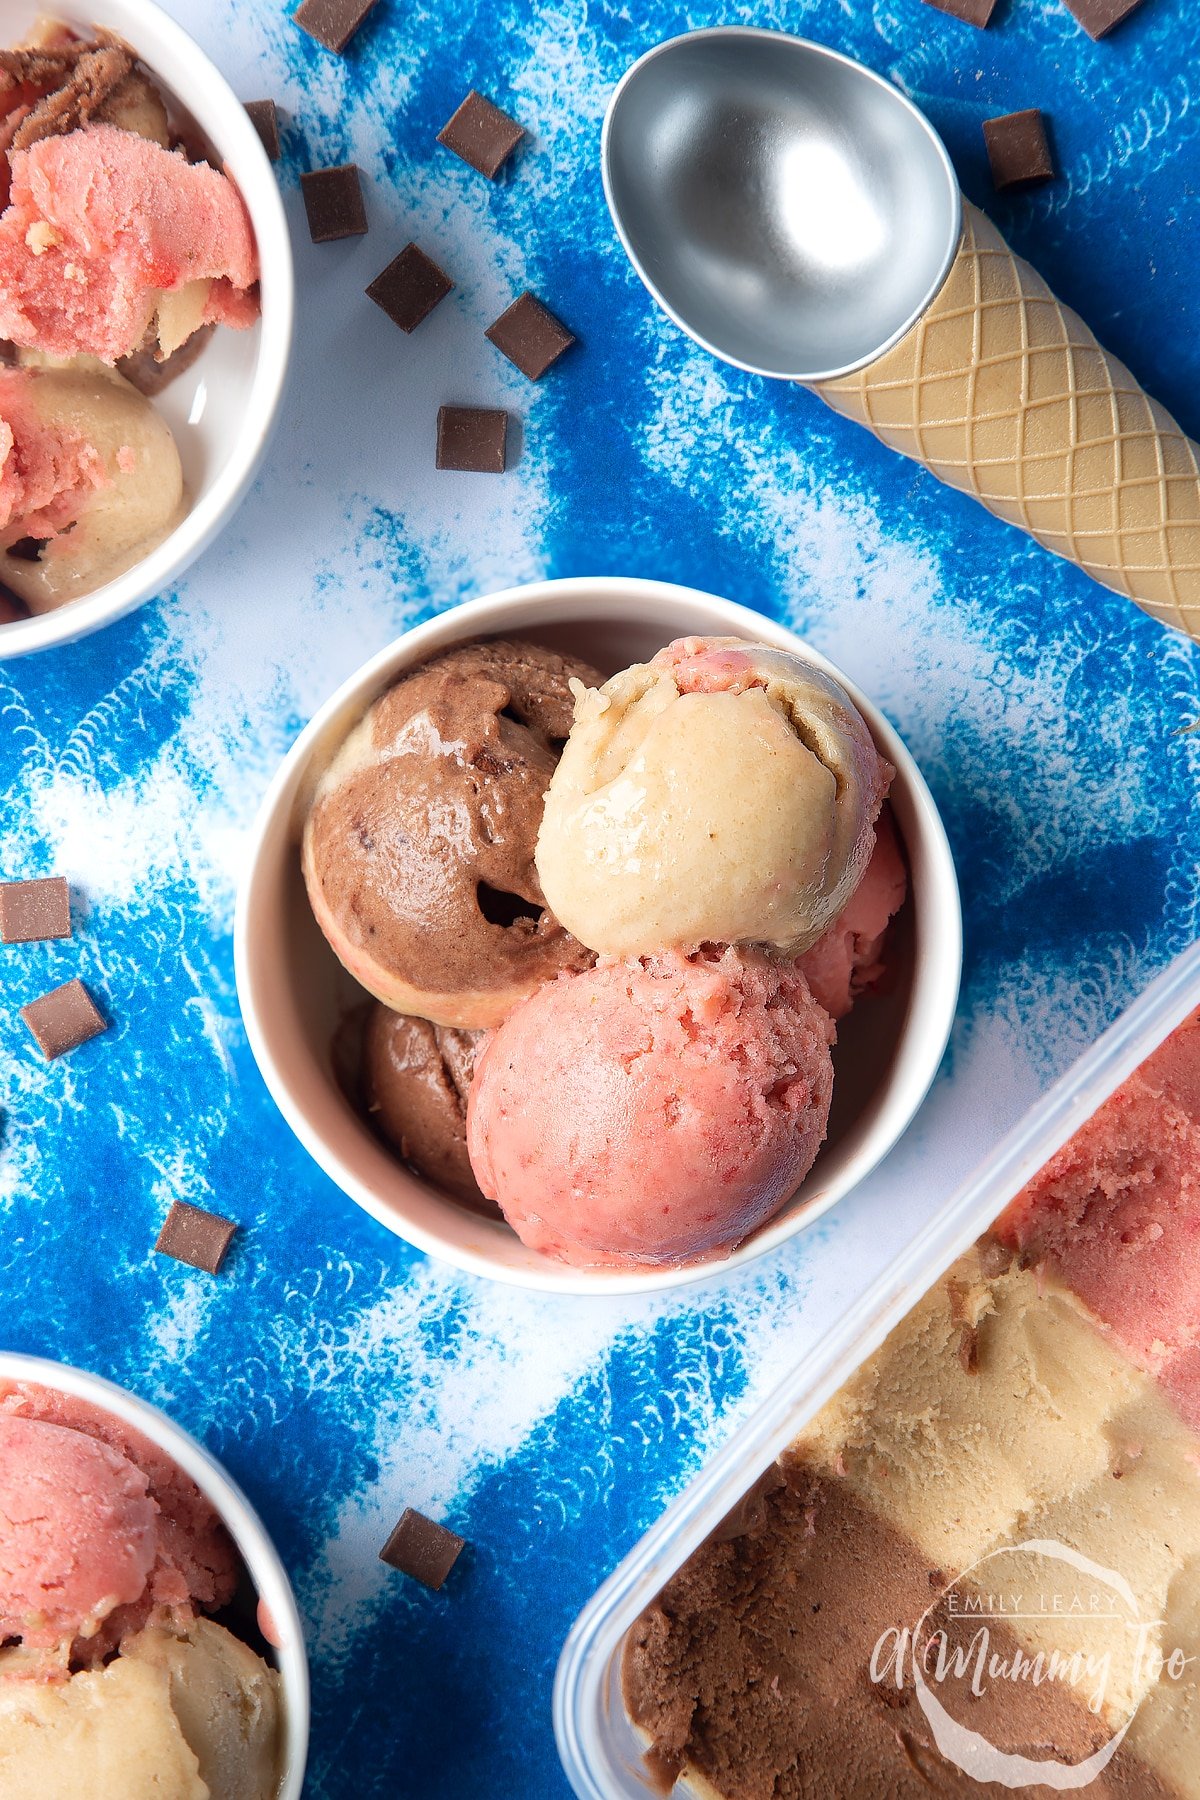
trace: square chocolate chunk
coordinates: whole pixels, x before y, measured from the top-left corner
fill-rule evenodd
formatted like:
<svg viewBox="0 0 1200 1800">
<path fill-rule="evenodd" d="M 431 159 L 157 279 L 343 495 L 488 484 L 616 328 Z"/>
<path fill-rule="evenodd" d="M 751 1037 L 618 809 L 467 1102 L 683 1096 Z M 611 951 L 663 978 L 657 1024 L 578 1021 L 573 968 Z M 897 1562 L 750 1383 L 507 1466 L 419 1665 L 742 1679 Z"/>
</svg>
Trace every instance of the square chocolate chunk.
<svg viewBox="0 0 1200 1800">
<path fill-rule="evenodd" d="M 51 1060 L 78 1047 L 108 1029 L 107 1022 L 81 981 L 74 979 L 22 1007 L 20 1015 L 47 1060 Z"/>
<path fill-rule="evenodd" d="M 1099 40 L 1120 24 L 1138 8 L 1143 0 L 1066 0 L 1068 9 L 1094 40 Z"/>
<path fill-rule="evenodd" d="M 40 879 L 0 883 L 0 942 L 11 944 L 66 938 L 71 936 L 70 893 L 67 881 L 60 876 Z"/>
<path fill-rule="evenodd" d="M 311 239 L 316 244 L 367 233 L 368 226 L 359 169 L 352 163 L 313 171 L 301 175 L 301 185 Z"/>
<path fill-rule="evenodd" d="M 415 1578 L 433 1590 L 440 1590 L 464 1546 L 465 1540 L 446 1528 L 411 1508 L 407 1508 L 380 1553 L 380 1558 L 392 1567 Z"/>
<path fill-rule="evenodd" d="M 451 150 L 472 167 L 493 180 L 525 134 L 524 128 L 475 90 L 471 90 L 438 135 L 438 142 Z"/>
<path fill-rule="evenodd" d="M 436 462 L 437 469 L 477 472 L 502 473 L 505 467 L 508 414 L 502 410 L 443 405 L 438 412 Z"/>
<path fill-rule="evenodd" d="M 245 109 L 261 140 L 270 160 L 278 162 L 281 152 L 277 106 L 272 99 L 245 102 Z"/>
<path fill-rule="evenodd" d="M 340 54 L 375 6 L 378 0 L 304 0 L 293 16 L 297 25 L 326 48 Z"/>
<path fill-rule="evenodd" d="M 983 129 L 994 185 L 998 190 L 1051 180 L 1056 173 L 1047 137 L 1042 113 L 1037 109 L 1027 109 L 984 121 Z"/>
<path fill-rule="evenodd" d="M 981 28 L 986 28 L 999 0 L 926 0 L 926 3 L 962 22 Z"/>
<path fill-rule="evenodd" d="M 188 1203 L 176 1201 L 172 1204 L 155 1245 L 156 1252 L 213 1275 L 218 1273 L 237 1228 L 233 1222 Z"/>
<path fill-rule="evenodd" d="M 535 381 L 576 341 L 573 334 L 527 290 L 485 332 L 486 337 L 531 381 Z"/>
<path fill-rule="evenodd" d="M 411 333 L 453 288 L 454 284 L 436 264 L 411 242 L 368 286 L 366 293 L 405 333 Z"/>
</svg>

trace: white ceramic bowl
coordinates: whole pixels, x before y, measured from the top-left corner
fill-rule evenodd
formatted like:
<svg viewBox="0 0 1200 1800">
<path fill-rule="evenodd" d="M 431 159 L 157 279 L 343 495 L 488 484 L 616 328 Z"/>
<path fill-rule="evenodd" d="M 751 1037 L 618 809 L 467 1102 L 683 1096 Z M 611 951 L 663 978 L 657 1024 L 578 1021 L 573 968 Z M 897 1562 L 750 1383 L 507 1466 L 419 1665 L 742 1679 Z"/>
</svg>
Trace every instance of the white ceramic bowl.
<svg viewBox="0 0 1200 1800">
<path fill-rule="evenodd" d="M 40 7 L 32 0 L 0 0 L 0 44 L 11 44 L 27 32 L 38 12 L 46 11 L 83 31 L 96 24 L 119 35 L 135 49 L 181 112 L 189 113 L 241 189 L 254 227 L 261 260 L 262 319 L 247 333 L 220 328 L 191 367 L 178 376 L 153 402 L 176 436 L 191 505 L 184 519 L 158 547 L 126 573 L 84 597 L 48 613 L 0 625 L 0 660 L 84 636 L 168 588 L 221 530 L 249 488 L 265 450 L 283 393 L 292 337 L 294 289 L 290 240 L 276 175 L 241 101 L 190 37 L 149 0 L 70 0 Z"/>
<path fill-rule="evenodd" d="M 683 587 L 636 579 L 587 578 L 540 583 L 465 604 L 412 630 L 373 658 L 326 702 L 293 745 L 270 787 L 255 826 L 235 924 L 237 986 L 250 1043 L 270 1091 L 297 1136 L 333 1181 L 384 1225 L 418 1247 L 472 1273 L 530 1288 L 585 1294 L 610 1294 L 661 1289 L 697 1280 L 761 1256 L 819 1216 L 877 1164 L 909 1124 L 937 1070 L 953 1019 L 961 969 L 961 914 L 952 857 L 932 797 L 905 746 L 877 709 L 837 670 L 788 629 L 733 603 Z M 350 727 L 403 670 L 458 642 L 484 635 L 522 635 L 580 655 L 607 674 L 648 657 L 673 638 L 691 633 L 735 635 L 795 651 L 842 681 L 868 722 L 879 748 L 898 771 L 891 798 L 911 869 L 911 898 L 896 923 L 894 991 L 856 1009 L 839 1027 L 834 1101 L 828 1140 L 799 1193 L 778 1216 L 732 1254 L 679 1268 L 614 1272 L 574 1269 L 525 1247 L 506 1225 L 468 1211 L 403 1168 L 346 1101 L 332 1071 L 330 1048 L 337 1020 L 361 991 L 345 974 L 317 927 L 306 898 L 298 849 L 305 813 L 317 779 Z"/>
<path fill-rule="evenodd" d="M 284 1690 L 283 1772 L 277 1800 L 301 1800 L 309 1737 L 310 1707 L 308 1670 L 302 1625 L 290 1583 L 273 1543 L 253 1508 L 223 1468 L 198 1442 L 155 1407 L 105 1379 L 72 1366 L 37 1357 L 0 1350 L 0 1380 L 33 1383 L 77 1397 L 113 1415 L 149 1438 L 190 1476 L 224 1522 L 242 1558 L 259 1599 L 270 1614 L 279 1642 L 275 1652 Z"/>
</svg>

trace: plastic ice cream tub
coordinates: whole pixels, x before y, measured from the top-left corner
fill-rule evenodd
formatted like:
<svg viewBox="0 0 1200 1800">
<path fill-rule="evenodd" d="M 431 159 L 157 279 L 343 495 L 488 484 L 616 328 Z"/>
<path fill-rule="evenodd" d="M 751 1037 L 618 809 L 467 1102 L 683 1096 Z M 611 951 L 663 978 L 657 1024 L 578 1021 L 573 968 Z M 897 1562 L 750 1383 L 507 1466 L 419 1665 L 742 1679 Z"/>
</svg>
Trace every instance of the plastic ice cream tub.
<svg viewBox="0 0 1200 1800">
<path fill-rule="evenodd" d="M 564 1769 L 579 1800 L 627 1800 L 662 1792 L 641 1758 L 644 1743 L 628 1716 L 622 1693 L 621 1660 L 625 1636 L 646 1607 L 775 1460 L 948 1269 L 995 1221 L 1004 1207 L 1200 1003 L 1200 943 L 1172 963 L 999 1143 L 965 1184 L 929 1220 L 890 1269 L 796 1367 L 665 1512 L 587 1604 L 566 1640 L 557 1671 L 553 1704 L 554 1726 Z"/>
<path fill-rule="evenodd" d="M 261 317 L 249 331 L 217 330 L 196 360 L 153 401 L 174 435 L 183 466 L 187 508 L 175 528 L 132 567 L 87 594 L 53 610 L 0 625 L 0 661 L 85 636 L 170 588 L 217 536 L 249 490 L 270 441 L 284 391 L 292 341 L 294 286 L 290 237 L 276 174 L 240 98 L 190 36 L 150 0 L 72 0 L 39 6 L 36 0 L 0 0 L 0 45 L 18 42 L 40 14 L 49 14 L 85 34 L 96 27 L 114 34 L 135 49 L 181 120 L 187 118 L 240 188 L 254 229 L 261 260 Z"/>
<path fill-rule="evenodd" d="M 161 1411 L 122 1388 L 94 1374 L 53 1360 L 0 1350 L 0 1382 L 30 1382 L 79 1399 L 140 1432 L 166 1454 L 191 1478 L 222 1520 L 241 1559 L 260 1608 L 260 1621 L 271 1630 L 274 1660 L 280 1674 L 283 1693 L 283 1734 L 278 1800 L 299 1800 L 303 1791 L 310 1727 L 310 1691 L 303 1627 L 287 1573 L 268 1532 L 248 1500 L 213 1456 Z"/>
</svg>

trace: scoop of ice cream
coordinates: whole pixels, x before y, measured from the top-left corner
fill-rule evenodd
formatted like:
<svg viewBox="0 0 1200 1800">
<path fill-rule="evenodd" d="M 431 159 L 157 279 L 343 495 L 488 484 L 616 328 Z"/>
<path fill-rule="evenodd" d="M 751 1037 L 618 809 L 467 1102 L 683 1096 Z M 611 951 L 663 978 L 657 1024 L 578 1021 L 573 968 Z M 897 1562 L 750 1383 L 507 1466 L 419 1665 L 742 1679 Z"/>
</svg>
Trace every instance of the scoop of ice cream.
<svg viewBox="0 0 1200 1800">
<path fill-rule="evenodd" d="M 1200 1014 L 1198 1010 L 1095 1112 L 1014 1199 L 996 1224 L 997 1235 L 1030 1262 L 1045 1262 L 1078 1294 L 1133 1361 L 1163 1380 L 1186 1417 L 1200 1429 Z"/>
<path fill-rule="evenodd" d="M 45 1800 L 103 1800 L 215 1800 L 172 1706 L 168 1672 L 149 1663 L 121 1656 L 104 1667 L 82 1672 L 59 1684 L 41 1684 L 23 1679 L 7 1679 L 20 1652 L 0 1651 L 0 1795 Z"/>
<path fill-rule="evenodd" d="M 281 1737 L 280 1677 L 245 1644 L 211 1620 L 197 1619 L 184 1633 L 150 1629 L 125 1642 L 119 1660 L 152 1669 L 166 1677 L 169 1705 L 198 1764 L 199 1774 L 213 1800 L 271 1800 L 278 1790 Z"/>
<path fill-rule="evenodd" d="M 520 998 L 557 973 L 590 960 L 547 909 L 534 865 L 534 850 L 546 789 L 571 718 L 570 679 L 596 679 L 586 666 L 529 643 L 496 641 L 457 647 L 408 675 L 378 700 L 345 741 L 321 780 L 304 828 L 302 857 L 308 893 L 318 923 L 342 963 L 367 990 L 396 1011 L 468 1029 L 497 1025 Z"/>
<path fill-rule="evenodd" d="M 173 1618 L 188 1620 L 195 1605 L 212 1611 L 232 1599 L 236 1583 L 236 1559 L 232 1544 L 214 1509 L 193 1482 L 160 1447 L 115 1417 L 80 1399 L 33 1383 L 0 1383 L 0 1429 L 37 1423 L 51 1426 L 85 1446 L 92 1443 L 109 1452 L 133 1471 L 150 1503 L 153 1519 L 150 1565 L 139 1589 L 111 1609 L 91 1638 L 77 1638 L 73 1649 L 76 1659 L 102 1656 L 164 1608 Z"/>
<path fill-rule="evenodd" d="M 147 1476 L 119 1452 L 89 1436 L 52 1423 L 0 1413 L 0 1641 L 15 1637 L 36 1648 L 68 1643 L 78 1635 L 89 1639 L 116 1607 L 139 1600 L 156 1558 L 156 1507 L 148 1494 Z"/>
<path fill-rule="evenodd" d="M 583 1267 L 678 1264 L 734 1246 L 773 1216 L 806 1176 L 824 1139 L 831 1098 L 834 1027 L 796 968 L 753 951 L 725 950 L 688 958 L 676 952 L 625 962 L 603 962 L 590 971 L 561 977 L 521 1004 L 489 1041 L 479 1062 L 468 1104 L 468 1144 L 476 1177 L 526 1245 Z"/>
<path fill-rule="evenodd" d="M 179 332 L 211 321 L 243 327 L 256 317 L 256 303 L 249 291 L 258 279 L 257 254 L 249 218 L 238 190 L 227 175 L 117 125 L 103 123 L 40 140 L 12 153 L 10 202 L 0 219 L 0 333 L 17 345 L 65 358 L 87 353 L 111 364 L 139 349 L 160 309 L 170 316 L 169 328 L 159 333 L 165 354 L 183 340 Z"/>
<path fill-rule="evenodd" d="M 864 721 L 840 686 L 796 655 L 730 639 L 679 639 L 646 664 L 626 669 L 596 690 L 577 688 L 574 724 L 549 789 L 537 850 L 537 868 L 549 906 L 581 943 L 606 955 L 627 956 L 708 943 L 761 942 L 795 954 L 815 942 L 850 899 L 872 853 L 872 826 L 893 773 L 876 751 Z"/>
<path fill-rule="evenodd" d="M 878 982 L 884 971 L 884 948 L 890 921 L 903 905 L 907 890 L 907 873 L 889 806 L 884 806 L 876 823 L 875 845 L 866 870 L 846 906 L 818 941 L 797 960 L 816 999 L 836 1021 L 850 1012 L 856 998 Z"/>
<path fill-rule="evenodd" d="M 487 1034 L 438 1026 L 425 1019 L 396 1013 L 377 1003 L 366 1026 L 363 1049 L 363 1086 L 365 1103 L 375 1127 L 422 1176 L 459 1199 L 494 1216 L 495 1208 L 482 1197 L 470 1165 L 466 1140 L 467 1100 L 475 1065 Z"/>
<path fill-rule="evenodd" d="M 92 591 L 138 562 L 174 528 L 183 510 L 183 480 L 179 456 L 169 427 L 142 395 L 115 373 L 100 368 L 0 368 L 0 580 L 34 612 L 43 612 Z"/>
<path fill-rule="evenodd" d="M 45 402 L 54 395 L 54 385 L 48 376 L 8 367 L 0 368 L 0 544 L 6 552 L 13 543 L 26 538 L 47 539 L 73 525 L 80 512 L 108 480 L 102 457 L 85 432 L 60 419 L 57 424 L 48 417 Z"/>
</svg>

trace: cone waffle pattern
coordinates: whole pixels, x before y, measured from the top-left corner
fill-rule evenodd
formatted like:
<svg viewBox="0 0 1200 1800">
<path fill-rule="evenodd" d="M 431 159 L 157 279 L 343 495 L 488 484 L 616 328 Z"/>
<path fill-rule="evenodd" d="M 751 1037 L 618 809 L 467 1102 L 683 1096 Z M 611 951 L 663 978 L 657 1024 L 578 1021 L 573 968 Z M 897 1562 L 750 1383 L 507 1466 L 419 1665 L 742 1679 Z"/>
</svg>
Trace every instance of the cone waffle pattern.
<svg viewBox="0 0 1200 1800">
<path fill-rule="evenodd" d="M 833 409 L 867 426 L 887 445 L 921 462 L 943 481 L 975 496 L 984 506 L 1165 622 L 1200 639 L 1200 451 L 1118 360 L 1103 351 L 1077 314 L 1060 304 L 1031 266 L 1015 256 L 990 222 L 968 203 L 961 244 L 950 274 L 926 313 L 895 347 L 863 370 L 815 388 Z"/>
</svg>

